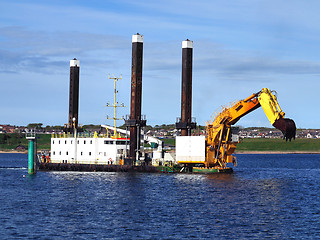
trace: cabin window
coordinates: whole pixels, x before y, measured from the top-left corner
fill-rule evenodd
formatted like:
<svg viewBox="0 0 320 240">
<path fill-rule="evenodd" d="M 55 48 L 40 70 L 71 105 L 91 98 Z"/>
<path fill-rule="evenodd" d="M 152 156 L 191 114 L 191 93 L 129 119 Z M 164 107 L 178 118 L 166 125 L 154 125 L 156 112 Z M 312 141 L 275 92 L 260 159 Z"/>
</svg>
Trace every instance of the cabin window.
<svg viewBox="0 0 320 240">
<path fill-rule="evenodd" d="M 54 140 L 53 139 L 52 144 L 54 144 Z"/>
<path fill-rule="evenodd" d="M 67 150 L 66 155 L 68 155 L 68 151 Z"/>
<path fill-rule="evenodd" d="M 81 157 L 83 154 L 83 152 L 81 152 Z"/>
<path fill-rule="evenodd" d="M 90 140 L 90 144 L 92 144 L 92 140 Z"/>
<path fill-rule="evenodd" d="M 71 139 L 71 144 L 73 144 L 73 141 Z"/>
<path fill-rule="evenodd" d="M 84 144 L 86 144 L 86 140 L 84 140 Z"/>
<path fill-rule="evenodd" d="M 55 155 L 55 151 L 53 151 L 53 155 Z"/>
<path fill-rule="evenodd" d="M 89 152 L 89 156 L 91 156 L 91 152 Z"/>
<path fill-rule="evenodd" d="M 128 141 L 116 141 L 116 144 L 119 145 L 124 145 L 128 144 Z"/>
<path fill-rule="evenodd" d="M 79 145 L 79 140 L 77 142 Z"/>
<path fill-rule="evenodd" d="M 59 155 L 61 155 L 61 151 L 60 150 Z"/>
<path fill-rule="evenodd" d="M 104 156 L 106 156 L 106 152 L 104 152 Z"/>
<path fill-rule="evenodd" d="M 65 144 L 67 144 L 67 140 L 65 140 Z"/>
<path fill-rule="evenodd" d="M 60 144 L 60 139 L 58 143 Z"/>
</svg>

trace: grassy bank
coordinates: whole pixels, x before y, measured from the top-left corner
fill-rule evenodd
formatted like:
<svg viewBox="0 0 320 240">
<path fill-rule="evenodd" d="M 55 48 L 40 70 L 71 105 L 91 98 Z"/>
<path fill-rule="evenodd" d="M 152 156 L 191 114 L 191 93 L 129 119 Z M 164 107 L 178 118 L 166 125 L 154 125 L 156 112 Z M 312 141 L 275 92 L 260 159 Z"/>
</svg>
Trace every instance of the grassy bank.
<svg viewBox="0 0 320 240">
<path fill-rule="evenodd" d="M 13 134 L 0 134 L 0 150 L 4 151 L 8 151 L 15 150 L 19 145 L 19 150 L 23 150 L 23 148 L 28 149 L 28 141 L 26 138 L 25 134 L 11 133 Z M 48 150 L 50 149 L 50 145 L 51 135 L 49 134 L 38 134 L 37 137 L 37 146 L 38 150 Z"/>
<path fill-rule="evenodd" d="M 268 152 L 272 151 L 277 152 L 320 152 L 320 139 L 309 139 L 303 138 L 294 140 L 286 142 L 285 140 L 281 139 L 272 139 L 260 138 L 258 139 L 243 139 L 237 146 L 236 152 L 248 152 L 255 151 Z"/>
</svg>

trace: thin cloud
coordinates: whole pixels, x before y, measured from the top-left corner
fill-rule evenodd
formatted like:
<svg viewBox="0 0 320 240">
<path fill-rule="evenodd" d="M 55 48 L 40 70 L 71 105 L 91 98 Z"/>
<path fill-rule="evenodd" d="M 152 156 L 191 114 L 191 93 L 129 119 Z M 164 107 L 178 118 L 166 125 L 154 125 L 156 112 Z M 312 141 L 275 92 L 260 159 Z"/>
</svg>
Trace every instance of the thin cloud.
<svg viewBox="0 0 320 240">
<path fill-rule="evenodd" d="M 311 61 L 296 59 L 292 58 L 292 59 L 283 58 L 278 56 L 271 56 L 255 51 L 244 51 L 232 49 L 227 49 L 223 46 L 213 43 L 204 43 L 202 47 L 202 42 L 198 43 L 199 49 L 194 49 L 199 52 L 195 54 L 195 67 L 200 71 L 207 71 L 222 75 L 226 77 L 236 75 L 252 76 L 252 74 L 257 75 L 283 74 L 287 75 L 302 74 L 307 75 L 320 74 L 320 61 Z"/>
<path fill-rule="evenodd" d="M 23 71 L 27 71 L 42 72 L 46 73 L 50 70 L 55 69 L 61 69 L 71 56 L 86 56 L 95 51 L 103 52 L 107 50 L 118 51 L 128 50 L 130 46 L 127 39 L 117 36 L 98 34 L 83 33 L 77 32 L 56 32 L 52 33 L 48 32 L 44 32 L 30 31 L 24 28 L 18 27 L 7 27 L 5 28 L 0 28 L 0 36 L 2 40 L 0 42 L 0 72 L 10 72 L 15 73 Z M 112 60 L 100 59 L 99 63 L 109 64 Z M 101 54 L 96 54 L 96 59 L 101 58 Z M 88 64 L 96 64 L 96 61 L 89 61 Z"/>
</svg>

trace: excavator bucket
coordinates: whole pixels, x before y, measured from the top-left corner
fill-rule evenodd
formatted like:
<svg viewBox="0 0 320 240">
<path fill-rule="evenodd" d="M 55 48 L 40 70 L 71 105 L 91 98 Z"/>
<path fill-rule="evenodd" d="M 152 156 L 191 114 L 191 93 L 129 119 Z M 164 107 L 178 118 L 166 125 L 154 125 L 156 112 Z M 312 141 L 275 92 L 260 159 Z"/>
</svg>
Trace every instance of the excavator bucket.
<svg viewBox="0 0 320 240">
<path fill-rule="evenodd" d="M 283 133 L 283 139 L 285 139 L 291 141 L 292 138 L 295 139 L 296 131 L 296 127 L 295 123 L 292 119 L 286 118 L 280 118 L 274 122 L 273 126 L 278 129 Z"/>
</svg>

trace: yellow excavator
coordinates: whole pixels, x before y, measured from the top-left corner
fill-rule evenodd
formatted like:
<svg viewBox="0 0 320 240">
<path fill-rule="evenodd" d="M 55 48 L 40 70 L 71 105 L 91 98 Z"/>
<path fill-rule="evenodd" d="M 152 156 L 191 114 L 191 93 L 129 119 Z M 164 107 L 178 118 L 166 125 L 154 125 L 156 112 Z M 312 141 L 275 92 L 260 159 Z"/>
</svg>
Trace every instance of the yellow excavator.
<svg viewBox="0 0 320 240">
<path fill-rule="evenodd" d="M 253 94 L 247 98 L 239 101 L 233 104 L 229 107 L 225 107 L 213 120 L 207 122 L 206 127 L 206 156 L 204 164 L 206 168 L 226 168 L 228 163 L 232 163 L 236 167 L 236 158 L 232 155 L 234 152 L 239 141 L 239 137 L 232 134 L 231 127 L 233 125 L 237 122 L 244 116 L 253 111 L 261 106 L 272 125 L 283 133 L 283 138 L 287 140 L 295 139 L 296 131 L 296 127 L 295 123 L 292 119 L 284 118 L 285 114 L 281 109 L 279 105 L 274 91 L 270 91 L 268 88 L 264 88 L 260 91 Z"/>
</svg>

